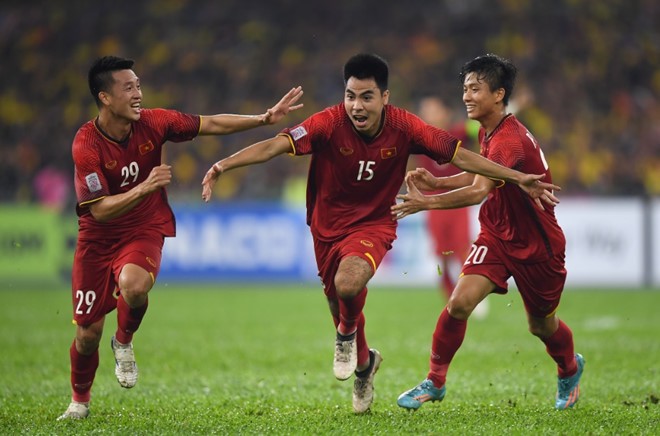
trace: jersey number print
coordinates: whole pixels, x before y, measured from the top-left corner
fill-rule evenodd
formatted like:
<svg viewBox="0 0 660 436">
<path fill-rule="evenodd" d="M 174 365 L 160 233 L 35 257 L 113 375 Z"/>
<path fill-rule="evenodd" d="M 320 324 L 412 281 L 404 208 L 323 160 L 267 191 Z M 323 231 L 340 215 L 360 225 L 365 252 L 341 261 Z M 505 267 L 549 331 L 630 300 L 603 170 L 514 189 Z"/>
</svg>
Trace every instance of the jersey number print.
<svg viewBox="0 0 660 436">
<path fill-rule="evenodd" d="M 123 179 L 122 183 L 121 183 L 120 187 L 123 187 L 137 180 L 139 173 L 139 165 L 134 161 L 127 166 L 122 167 L 121 172 Z M 130 182 L 129 179 L 132 175 L 132 179 Z"/>
<path fill-rule="evenodd" d="M 369 161 L 359 160 L 359 169 L 357 177 L 357 181 L 364 180 L 368 181 L 374 178 L 374 170 L 371 168 L 375 165 L 376 161 Z"/>
</svg>

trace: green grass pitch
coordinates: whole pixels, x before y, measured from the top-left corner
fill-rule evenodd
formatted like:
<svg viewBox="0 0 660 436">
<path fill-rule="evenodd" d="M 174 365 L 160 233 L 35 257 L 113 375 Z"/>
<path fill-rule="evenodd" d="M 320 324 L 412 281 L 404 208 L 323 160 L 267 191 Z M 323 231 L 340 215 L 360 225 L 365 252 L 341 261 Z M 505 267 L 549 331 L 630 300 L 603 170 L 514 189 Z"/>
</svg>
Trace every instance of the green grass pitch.
<svg viewBox="0 0 660 436">
<path fill-rule="evenodd" d="M 447 395 L 442 403 L 427 404 L 414 414 L 396 407 L 397 395 L 422 380 L 427 372 L 431 335 L 444 300 L 434 289 L 399 289 L 371 286 L 366 308 L 368 343 L 381 351 L 384 361 L 375 381 L 376 397 L 371 413 L 356 417 L 351 408 L 352 380 L 339 382 L 332 375 L 333 325 L 320 287 L 223 284 L 205 286 L 158 283 L 151 293 L 149 311 L 134 341 L 140 374 L 136 388 L 123 390 L 115 379 L 109 341 L 117 325 L 114 312 L 107 318 L 89 419 L 77 422 L 56 422 L 70 400 L 68 350 L 74 334 L 71 318 L 70 291 L 66 288 L 44 290 L 7 290 L 0 293 L 0 434 L 478 434 L 660 434 L 660 292 L 648 290 L 567 290 L 558 314 L 573 330 L 577 350 L 587 358 L 580 401 L 574 409 L 557 413 L 553 408 L 557 372 L 540 341 L 528 333 L 519 294 L 489 297 L 491 311 L 485 320 L 470 320 L 464 345 L 458 352 L 448 374 Z"/>
</svg>

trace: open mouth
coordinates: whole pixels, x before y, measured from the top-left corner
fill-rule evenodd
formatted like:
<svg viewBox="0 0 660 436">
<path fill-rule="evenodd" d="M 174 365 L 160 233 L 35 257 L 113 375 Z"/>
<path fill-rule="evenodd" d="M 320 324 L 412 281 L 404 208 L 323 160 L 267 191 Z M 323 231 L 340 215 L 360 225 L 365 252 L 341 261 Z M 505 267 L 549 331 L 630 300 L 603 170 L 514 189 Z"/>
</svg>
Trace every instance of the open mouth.
<svg viewBox="0 0 660 436">
<path fill-rule="evenodd" d="M 357 128 L 363 128 L 367 125 L 368 117 L 363 115 L 354 115 L 353 117 L 354 123 Z"/>
</svg>

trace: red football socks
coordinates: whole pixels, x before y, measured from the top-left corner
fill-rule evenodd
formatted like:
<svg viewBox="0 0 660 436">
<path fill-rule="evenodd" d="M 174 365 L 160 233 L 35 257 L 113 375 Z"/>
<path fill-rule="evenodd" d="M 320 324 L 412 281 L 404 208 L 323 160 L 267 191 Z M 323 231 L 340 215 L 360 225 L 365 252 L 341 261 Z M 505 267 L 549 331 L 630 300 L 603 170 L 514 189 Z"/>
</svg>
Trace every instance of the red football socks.
<svg viewBox="0 0 660 436">
<path fill-rule="evenodd" d="M 148 305 L 148 298 L 143 306 L 135 308 L 131 308 L 125 301 L 122 295 L 120 295 L 117 302 L 117 321 L 118 325 L 115 338 L 120 344 L 129 344 L 132 340 L 133 334 L 137 331 L 146 312 Z"/>
<path fill-rule="evenodd" d="M 460 320 L 453 317 L 449 314 L 446 307 L 442 312 L 438 320 L 433 336 L 432 350 L 430 361 L 430 369 L 427 378 L 431 380 L 438 389 L 445 384 L 448 367 L 456 352 L 460 347 L 464 339 L 467 327 L 467 320 Z"/>
<path fill-rule="evenodd" d="M 352 331 L 356 331 L 356 343 L 358 351 L 358 365 L 359 365 L 369 360 L 369 351 L 364 329 L 365 323 L 365 318 L 362 312 L 366 302 L 367 292 L 366 286 L 357 296 L 349 300 L 345 300 L 339 299 L 340 324 L 337 331 L 341 330 L 350 334 Z"/>
<path fill-rule="evenodd" d="M 577 363 L 575 359 L 574 346 L 572 332 L 568 326 L 563 321 L 559 320 L 559 326 L 555 333 L 546 339 L 542 339 L 546 346 L 546 351 L 558 365 L 558 377 L 563 378 L 574 375 L 577 371 Z"/>
<path fill-rule="evenodd" d="M 89 402 L 91 397 L 91 389 L 97 368 L 99 364 L 99 356 L 98 349 L 94 351 L 91 355 L 83 355 L 78 352 L 75 346 L 75 339 L 70 348 L 71 376 L 72 396 L 74 401 L 85 403 Z"/>
</svg>

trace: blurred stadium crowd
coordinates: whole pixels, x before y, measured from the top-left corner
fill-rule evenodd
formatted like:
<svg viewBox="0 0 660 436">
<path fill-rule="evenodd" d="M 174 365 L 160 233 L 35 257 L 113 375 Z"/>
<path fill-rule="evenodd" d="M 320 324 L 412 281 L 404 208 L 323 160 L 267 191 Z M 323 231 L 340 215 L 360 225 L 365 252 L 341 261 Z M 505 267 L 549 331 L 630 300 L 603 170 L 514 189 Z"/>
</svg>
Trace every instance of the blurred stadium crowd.
<svg viewBox="0 0 660 436">
<path fill-rule="evenodd" d="M 166 107 L 194 113 L 262 113 L 293 85 L 303 85 L 305 107 L 282 124 L 220 138 L 199 138 L 191 143 L 166 145 L 166 161 L 174 165 L 175 179 L 169 191 L 173 200 L 200 202 L 200 180 L 210 164 L 244 146 L 267 137 L 322 108 L 341 101 L 343 94 L 341 70 L 344 61 L 355 52 L 376 52 L 390 61 L 392 103 L 415 111 L 418 99 L 434 93 L 463 115 L 458 69 L 467 60 L 490 51 L 512 59 L 520 69 L 511 107 L 542 144 L 556 182 L 564 188 L 562 195 L 660 195 L 660 8 L 657 0 L 546 1 L 520 0 L 485 0 L 388 2 L 376 0 L 322 2 L 225 0 L 221 2 L 184 0 L 106 1 L 27 1 L 4 0 L 0 6 L 0 156 L 0 202 L 37 202 L 57 208 L 73 206 L 71 142 L 78 127 L 97 113 L 85 81 L 89 65 L 98 55 L 115 54 L 136 59 L 134 69 L 142 81 L 144 107 Z M 217 191 L 223 199 L 301 199 L 307 162 L 305 158 L 279 159 L 262 166 L 231 173 Z"/>
</svg>

